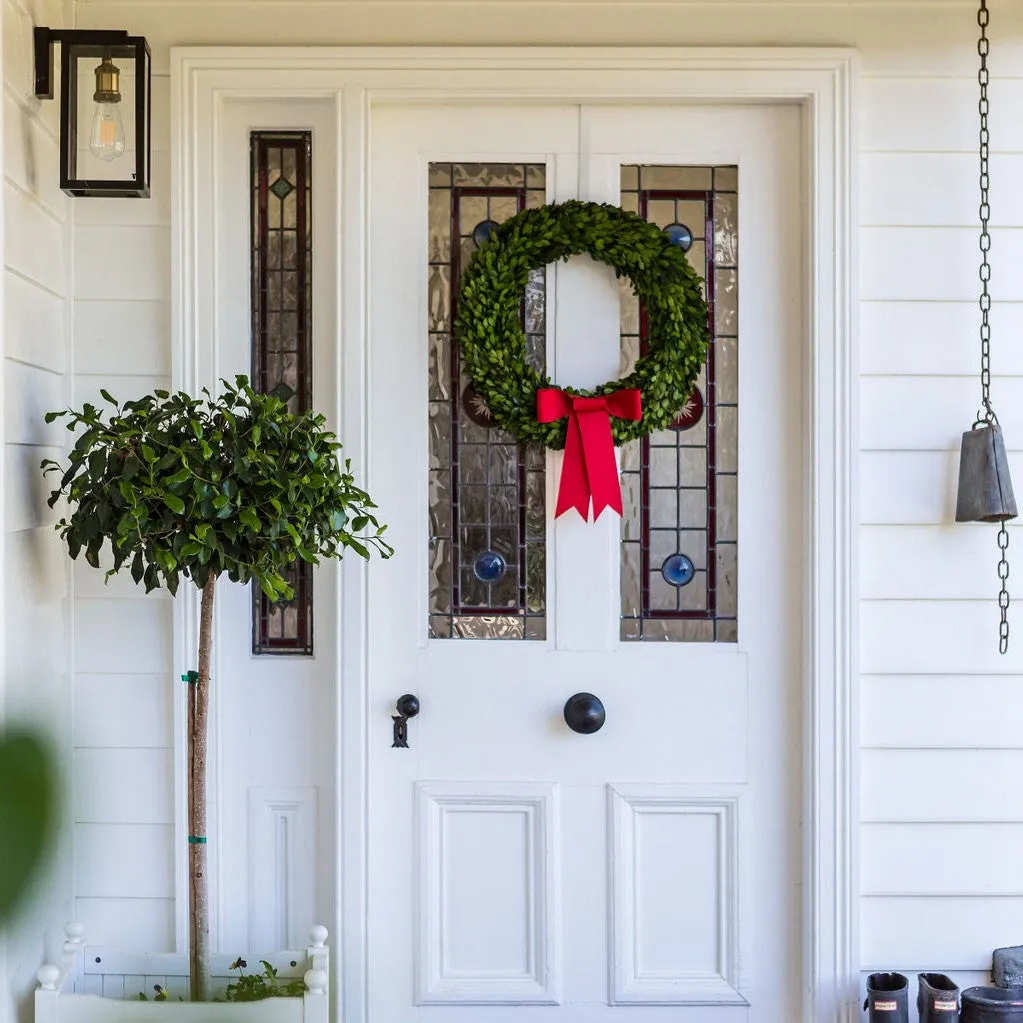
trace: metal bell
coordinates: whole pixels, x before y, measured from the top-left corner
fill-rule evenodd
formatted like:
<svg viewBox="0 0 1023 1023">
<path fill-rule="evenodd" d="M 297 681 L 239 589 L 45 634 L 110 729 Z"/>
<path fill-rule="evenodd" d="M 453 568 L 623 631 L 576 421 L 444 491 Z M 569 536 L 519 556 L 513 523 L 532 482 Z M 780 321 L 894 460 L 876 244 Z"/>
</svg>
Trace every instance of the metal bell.
<svg viewBox="0 0 1023 1023">
<path fill-rule="evenodd" d="M 956 514 L 956 522 L 984 521 L 993 522 L 1015 518 L 1018 514 L 1011 481 L 1003 436 L 998 424 L 987 422 L 963 433 L 962 438 Z"/>
</svg>

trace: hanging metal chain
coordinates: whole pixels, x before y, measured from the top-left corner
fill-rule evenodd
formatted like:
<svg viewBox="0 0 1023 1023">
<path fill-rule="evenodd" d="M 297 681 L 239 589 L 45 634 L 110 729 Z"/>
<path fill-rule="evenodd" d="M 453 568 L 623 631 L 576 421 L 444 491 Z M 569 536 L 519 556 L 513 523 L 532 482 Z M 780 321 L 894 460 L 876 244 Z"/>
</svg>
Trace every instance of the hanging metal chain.
<svg viewBox="0 0 1023 1023">
<path fill-rule="evenodd" d="M 980 60 L 978 75 L 980 128 L 979 137 L 980 238 L 979 245 L 981 256 L 979 275 L 981 284 L 980 304 L 981 318 L 980 336 L 981 348 L 981 408 L 978 413 L 976 425 L 996 425 L 998 421 L 991 402 L 990 389 L 991 384 L 990 351 L 991 328 L 990 323 L 991 299 L 989 287 L 991 276 L 989 257 L 991 247 L 989 190 L 990 184 L 989 166 L 990 150 L 988 85 L 990 80 L 988 65 L 989 45 L 987 30 L 990 18 L 986 0 L 981 0 L 977 18 L 980 31 L 977 49 Z M 1009 568 L 1007 557 L 1009 535 L 1004 518 L 999 524 L 997 539 L 1000 555 L 997 569 L 1000 582 L 998 601 L 1000 614 L 999 633 L 999 652 L 1004 655 L 1008 651 L 1009 637 L 1008 613 L 1010 601 L 1008 588 Z"/>
<path fill-rule="evenodd" d="M 1008 612 L 1010 601 L 1008 588 L 1009 568 L 1007 557 L 1007 550 L 1009 543 L 1009 534 L 1004 520 L 999 523 L 997 538 L 1000 555 L 998 566 L 998 574 L 1001 584 L 998 599 L 1000 613 L 999 636 L 999 651 L 1001 655 L 1007 653 L 1009 642 L 1009 633 Z"/>
<path fill-rule="evenodd" d="M 991 300 L 989 289 L 991 274 L 989 259 L 991 240 L 989 228 L 990 213 L 989 196 L 990 179 L 989 174 L 989 101 L 988 96 L 989 74 L 988 66 L 989 42 L 987 35 L 989 16 L 986 0 L 981 0 L 977 19 L 981 30 L 977 48 L 980 59 L 978 78 L 980 90 L 979 106 L 980 122 L 979 146 L 980 166 L 980 202 L 979 211 L 981 230 L 979 244 L 981 255 L 980 275 L 981 287 L 980 303 L 981 317 L 980 339 L 981 343 L 981 409 L 978 413 L 978 423 L 997 423 L 990 396 L 991 375 L 990 366 L 990 343 L 991 333 L 990 322 Z"/>
</svg>

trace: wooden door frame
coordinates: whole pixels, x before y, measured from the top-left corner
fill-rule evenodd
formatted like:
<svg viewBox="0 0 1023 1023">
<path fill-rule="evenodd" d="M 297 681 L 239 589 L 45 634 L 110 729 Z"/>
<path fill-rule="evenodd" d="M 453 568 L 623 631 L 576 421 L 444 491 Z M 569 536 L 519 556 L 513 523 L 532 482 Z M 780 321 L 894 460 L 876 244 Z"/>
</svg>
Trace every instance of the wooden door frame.
<svg viewBox="0 0 1023 1023">
<path fill-rule="evenodd" d="M 173 374 L 175 386 L 192 391 L 216 383 L 217 314 L 214 266 L 217 124 L 225 103 L 235 99 L 315 98 L 333 103 L 341 152 L 334 199 L 340 204 L 342 258 L 337 282 L 338 408 L 323 410 L 339 426 L 348 454 L 366 468 L 368 167 L 369 127 L 375 105 L 428 102 L 688 103 L 739 102 L 794 103 L 803 108 L 804 386 L 803 756 L 803 1021 L 850 1021 L 858 1018 L 858 628 L 856 564 L 857 366 L 854 333 L 857 312 L 855 91 L 858 65 L 854 51 L 840 49 L 746 48 L 436 48 L 173 48 L 171 55 L 173 237 Z M 343 680 L 336 721 L 339 894 L 333 923 L 338 1015 L 346 1023 L 367 1023 L 366 905 L 367 675 L 366 565 L 350 558 L 341 577 L 336 639 Z M 192 663 L 198 603 L 190 587 L 175 604 L 175 648 L 182 666 Z M 179 936 L 186 903 L 182 854 L 177 877 Z M 178 781 L 178 850 L 184 850 L 183 785 Z M 176 706 L 176 734 L 183 734 L 183 706 Z M 176 750 L 177 775 L 183 779 L 183 750 Z M 363 473 L 372 490 L 372 466 Z"/>
</svg>

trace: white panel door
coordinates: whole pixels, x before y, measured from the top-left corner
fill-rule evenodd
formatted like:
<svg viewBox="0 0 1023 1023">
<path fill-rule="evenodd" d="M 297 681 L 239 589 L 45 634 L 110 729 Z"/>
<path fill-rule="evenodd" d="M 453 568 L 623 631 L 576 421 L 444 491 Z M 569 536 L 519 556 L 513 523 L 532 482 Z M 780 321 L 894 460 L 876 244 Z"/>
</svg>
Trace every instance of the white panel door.
<svg viewBox="0 0 1023 1023">
<path fill-rule="evenodd" d="M 369 1016 L 388 1023 L 417 1019 L 462 1023 L 557 1016 L 565 1020 L 780 1021 L 800 1013 L 800 542 L 802 497 L 799 111 L 795 107 L 383 106 L 371 112 L 369 326 L 370 485 L 398 554 L 369 575 Z M 562 456 L 547 454 L 546 621 L 543 639 L 430 638 L 428 371 L 437 298 L 427 287 L 429 167 L 442 162 L 544 164 L 547 200 L 578 198 L 619 204 L 623 165 L 738 166 L 741 353 L 738 372 L 738 642 L 631 642 L 621 640 L 621 522 L 611 513 L 584 524 L 574 512 L 553 521 L 554 495 Z M 581 256 L 547 271 L 546 360 L 556 384 L 588 387 L 619 374 L 619 290 L 609 270 Z M 575 734 L 562 720 L 564 701 L 580 690 L 600 696 L 608 719 L 596 734 Z M 404 692 L 418 696 L 422 712 L 408 723 L 409 749 L 392 748 L 392 713 Z"/>
</svg>

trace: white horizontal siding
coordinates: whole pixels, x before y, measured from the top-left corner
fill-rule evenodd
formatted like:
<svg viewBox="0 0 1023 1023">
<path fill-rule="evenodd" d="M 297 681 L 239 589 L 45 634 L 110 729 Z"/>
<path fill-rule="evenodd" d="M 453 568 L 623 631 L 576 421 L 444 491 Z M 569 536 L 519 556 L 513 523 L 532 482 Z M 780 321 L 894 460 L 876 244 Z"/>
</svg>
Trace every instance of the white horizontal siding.
<svg viewBox="0 0 1023 1023">
<path fill-rule="evenodd" d="M 962 432 L 971 426 L 980 402 L 980 383 L 975 375 L 934 377 L 872 376 L 861 380 L 861 450 L 905 450 L 958 451 Z M 993 386 L 992 391 L 1008 447 L 1023 451 L 1023 377 L 1003 377 Z"/>
<path fill-rule="evenodd" d="M 87 300 L 114 300 L 124 298 L 136 300 L 164 300 L 168 297 L 170 266 L 170 231 L 164 226 L 115 226 L 79 225 L 76 230 L 76 297 Z"/>
<path fill-rule="evenodd" d="M 75 396 L 82 398 L 104 385 L 120 396 L 165 380 L 170 370 L 167 184 L 169 177 L 169 48 L 177 44 L 338 44 L 851 45 L 859 48 L 864 76 L 860 86 L 860 388 L 861 648 L 862 670 L 863 961 L 869 968 L 946 969 L 967 983 L 982 980 L 994 945 L 1017 940 L 1022 888 L 1007 865 L 1020 854 L 1023 796 L 999 779 L 1019 776 L 1023 746 L 1012 726 L 1023 715 L 1023 645 L 1005 659 L 995 653 L 993 531 L 953 525 L 959 433 L 970 425 L 976 404 L 976 167 L 975 9 L 973 3 L 708 3 L 588 2 L 584 18 L 579 3 L 461 2 L 410 4 L 384 0 L 288 1 L 79 0 L 81 27 L 127 24 L 146 34 L 154 51 L 154 201 L 74 204 L 77 232 Z M 170 609 L 163 597 L 145 598 L 122 579 L 102 590 L 100 574 L 77 568 L 80 671 L 78 697 L 110 709 L 129 699 L 138 734 L 108 722 L 101 711 L 80 716 L 76 742 L 100 752 L 138 744 L 150 755 L 168 740 L 160 724 L 168 705 Z M 992 26 L 993 117 L 995 389 L 1019 486 L 1023 489 L 1023 344 L 1023 284 L 1014 269 L 1023 259 L 1023 128 L 1023 7 L 994 0 Z M 103 897 L 79 902 L 106 942 L 170 941 L 168 901 Z M 949 853 L 919 868 L 920 858 L 944 844 Z"/>
<path fill-rule="evenodd" d="M 176 678 L 169 674 L 133 674 L 112 676 L 78 673 L 75 683 L 75 745 L 80 751 L 84 748 L 109 749 L 130 748 L 170 748 L 173 744 L 173 689 Z"/>
<path fill-rule="evenodd" d="M 53 447 L 63 447 L 65 432 L 62 423 L 45 424 L 46 412 L 64 407 L 64 392 L 66 384 L 63 375 L 41 367 L 8 359 L 4 384 L 4 429 L 8 444 Z"/>
<path fill-rule="evenodd" d="M 992 597 L 991 586 L 994 570 L 992 530 L 983 524 L 971 525 L 901 526 L 864 526 L 861 535 L 862 597 L 873 600 L 936 600 L 969 599 L 989 601 Z"/>
<path fill-rule="evenodd" d="M 862 857 L 860 868 L 862 889 L 865 895 L 959 897 L 982 896 L 1023 896 L 1023 824 L 957 823 L 928 823 L 864 824 L 861 835 Z"/>
<path fill-rule="evenodd" d="M 864 747 L 907 749 L 945 749 L 996 748 L 1023 749 L 1023 732 L 1018 725 L 1023 719 L 1023 688 L 1017 675 L 972 675 L 938 674 L 890 675 L 868 674 L 862 677 L 861 739 Z"/>
<path fill-rule="evenodd" d="M 100 897 L 158 899 L 173 899 L 174 880 L 173 829 L 170 825 L 124 824 L 81 824 L 76 828 L 75 873 L 75 890 L 80 896 L 89 898 Z"/>
<path fill-rule="evenodd" d="M 932 969 L 940 962 L 943 972 L 990 970 L 992 949 L 1019 943 L 1019 922 L 1023 913 L 1023 897 L 875 897 L 865 896 L 861 901 L 862 967 L 871 970 L 890 970 L 895 963 L 901 963 L 907 972 Z"/>
<path fill-rule="evenodd" d="M 960 301 L 929 302 L 912 300 L 864 301 L 860 307 L 860 366 L 862 375 L 889 377 L 968 376 L 979 372 L 979 346 L 973 341 L 978 335 L 981 314 L 973 298 Z M 995 388 L 1001 391 L 1003 375 L 1023 375 L 1023 345 L 1014 343 L 1013 339 L 1023 336 L 1023 303 L 996 302 L 990 315 L 995 343 L 992 363 L 996 374 Z"/>
<path fill-rule="evenodd" d="M 924 525 L 949 524 L 954 518 L 959 453 L 949 450 L 944 452 L 869 451 L 861 453 L 859 479 L 860 520 L 862 524 L 880 525 L 887 524 Z M 1010 466 L 1016 463 L 1010 455 Z"/>
<path fill-rule="evenodd" d="M 969 76 L 951 77 L 935 66 L 930 78 L 914 78 L 903 76 L 868 77 L 863 81 L 860 96 L 862 115 L 861 145 L 864 152 L 915 153 L 976 153 L 978 133 L 976 69 Z M 992 116 L 992 151 L 999 153 L 1023 153 L 1023 124 L 1010 113 L 1020 109 L 1023 102 L 1023 79 L 1002 76 L 1014 74 L 1020 65 L 1011 63 L 1011 53 L 1002 48 L 998 52 L 997 62 L 990 88 Z M 956 40 L 959 47 L 965 43 L 975 56 L 974 42 L 976 30 L 975 23 Z M 1015 36 L 1008 36 L 1018 57 L 1021 35 L 1018 28 Z M 928 179 L 931 189 L 940 194 L 945 181 Z M 1006 32 L 1004 19 L 998 33 Z"/>
<path fill-rule="evenodd" d="M 75 752 L 75 823 L 134 824 L 173 824 L 173 758 L 171 750 L 155 748 L 78 748 Z"/>
<path fill-rule="evenodd" d="M 971 675 L 991 673 L 1019 674 L 1019 666 L 1014 656 L 1000 656 L 997 649 L 998 613 L 994 597 L 998 586 L 992 556 L 988 571 L 992 583 L 991 598 L 985 601 L 955 600 L 911 600 L 863 601 L 861 605 L 861 627 L 860 658 L 862 671 L 880 674 L 948 674 Z M 991 543 L 994 554 L 994 533 L 992 529 Z"/>
<path fill-rule="evenodd" d="M 977 187 L 978 173 L 977 156 L 973 151 L 961 153 L 869 152 L 863 154 L 860 167 L 860 218 L 862 226 L 974 227 L 978 216 Z M 991 158 L 991 186 L 997 199 L 1000 224 L 1007 227 L 1023 227 L 1023 194 L 1014 184 L 1023 178 L 1023 154 L 998 153 Z M 941 182 L 943 187 L 927 187 L 928 182 Z"/>
<path fill-rule="evenodd" d="M 861 229 L 861 295 L 864 300 L 970 301 L 976 299 L 979 286 L 977 279 L 977 230 L 965 227 L 928 227 L 868 226 Z M 1023 260 L 1023 229 L 994 227 L 992 231 L 992 296 L 1001 301 L 1023 301 L 1023 279 L 1010 271 Z"/>
<path fill-rule="evenodd" d="M 174 929 L 174 902 L 173 898 L 103 897 L 78 897 L 75 901 L 75 918 L 84 925 L 89 944 L 108 945 L 128 953 L 175 952 Z"/>
<path fill-rule="evenodd" d="M 862 816 L 865 822 L 886 823 L 949 823 L 953 822 L 1006 823 L 1023 822 L 1023 750 L 1017 749 L 865 749 L 862 754 L 861 775 Z"/>
<path fill-rule="evenodd" d="M 99 674 L 114 670 L 118 673 L 165 673 L 172 669 L 171 648 L 171 618 L 167 604 L 135 599 L 113 600 L 80 599 L 76 603 L 76 661 L 79 672 Z"/>
<path fill-rule="evenodd" d="M 152 376 L 169 379 L 171 371 L 170 342 L 170 307 L 168 302 L 156 300 L 118 299 L 116 300 L 76 301 L 75 338 L 76 369 L 78 373 L 101 378 L 120 389 L 121 383 L 112 379 L 124 375 L 139 377 Z"/>
</svg>

